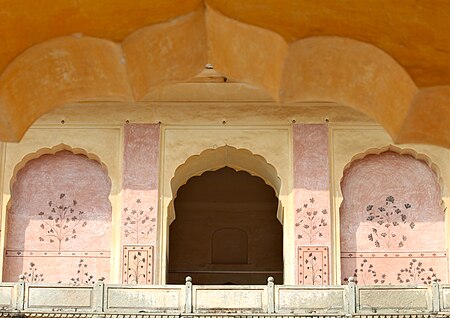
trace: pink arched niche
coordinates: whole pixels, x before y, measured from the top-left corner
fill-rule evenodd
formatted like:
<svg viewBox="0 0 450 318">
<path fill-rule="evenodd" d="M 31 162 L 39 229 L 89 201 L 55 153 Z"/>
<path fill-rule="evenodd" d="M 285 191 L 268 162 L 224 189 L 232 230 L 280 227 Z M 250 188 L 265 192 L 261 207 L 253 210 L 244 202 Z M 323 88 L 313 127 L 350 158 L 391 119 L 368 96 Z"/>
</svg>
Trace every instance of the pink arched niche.
<svg viewBox="0 0 450 318">
<path fill-rule="evenodd" d="M 27 282 L 57 282 L 75 284 L 92 284 L 99 280 L 108 279 L 110 264 L 111 214 L 112 209 L 109 199 L 111 183 L 106 170 L 98 161 L 88 158 L 94 156 L 83 154 L 81 150 L 76 150 L 64 145 L 46 151 L 40 151 L 27 157 L 18 165 L 13 178 L 11 188 L 11 197 L 7 208 L 6 246 L 3 275 L 3 281 L 17 281 L 22 274 Z"/>
<path fill-rule="evenodd" d="M 344 283 L 350 276 L 354 276 L 359 284 L 429 284 L 436 278 L 442 282 L 447 282 L 448 265 L 445 238 L 445 222 L 438 174 L 432 169 L 431 161 L 416 159 L 424 157 L 411 152 L 402 154 L 390 148 L 383 152 L 361 156 L 350 164 L 344 172 L 341 187 L 344 199 L 340 209 L 341 261 L 342 279 Z"/>
</svg>

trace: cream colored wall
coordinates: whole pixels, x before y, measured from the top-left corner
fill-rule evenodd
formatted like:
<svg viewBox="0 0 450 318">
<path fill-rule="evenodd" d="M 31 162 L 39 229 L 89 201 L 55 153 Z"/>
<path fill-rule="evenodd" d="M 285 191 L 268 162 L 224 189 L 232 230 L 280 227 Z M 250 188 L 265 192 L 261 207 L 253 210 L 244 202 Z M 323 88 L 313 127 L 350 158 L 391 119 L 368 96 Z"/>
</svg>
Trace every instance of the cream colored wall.
<svg viewBox="0 0 450 318">
<path fill-rule="evenodd" d="M 111 282 L 119 282 L 120 267 L 120 253 L 118 249 L 120 241 L 120 223 L 121 201 L 122 147 L 123 134 L 121 126 L 107 126 L 99 125 L 95 127 L 78 125 L 42 125 L 36 124 L 28 131 L 20 143 L 3 143 L 1 167 L 2 177 L 1 181 L 2 193 L 2 224 L 1 247 L 4 252 L 5 244 L 7 206 L 10 199 L 11 181 L 19 163 L 23 164 L 24 157 L 31 159 L 45 153 L 52 153 L 51 148 L 60 149 L 62 143 L 73 149 L 81 149 L 88 154 L 98 158 L 106 168 L 111 181 L 111 190 L 110 199 L 112 207 L 112 218 L 113 228 L 111 258 Z"/>
<path fill-rule="evenodd" d="M 346 166 L 356 157 L 365 153 L 377 153 L 381 150 L 386 150 L 390 145 L 392 149 L 408 153 L 422 155 L 428 157 L 432 163 L 436 165 L 441 181 L 443 201 L 443 205 L 447 208 L 450 204 L 450 150 L 436 146 L 411 144 L 395 145 L 390 137 L 383 128 L 375 124 L 367 124 L 363 125 L 353 124 L 340 124 L 336 123 L 329 126 L 329 148 L 331 167 L 331 201 L 333 212 L 333 237 L 335 249 L 333 255 L 333 269 L 334 274 L 333 281 L 335 284 L 341 281 L 340 272 L 340 254 L 339 208 L 343 199 L 340 184 Z M 450 226 L 448 217 L 446 218 L 447 230 L 447 249 L 449 242 Z"/>
<path fill-rule="evenodd" d="M 279 196 L 285 211 L 292 211 L 293 207 L 292 189 L 293 185 L 292 158 L 292 139 L 290 126 L 225 126 L 208 126 L 198 127 L 186 126 L 181 127 L 165 126 L 162 133 L 161 172 L 160 190 L 161 194 L 160 219 L 160 260 L 156 275 L 158 283 L 165 283 L 167 263 L 168 247 L 169 216 L 168 209 L 174 195 L 171 186 L 171 180 L 174 176 L 176 169 L 192 156 L 197 155 L 207 149 L 214 149 L 226 145 L 238 148 L 243 148 L 263 157 L 269 164 L 274 166 L 281 181 Z M 283 220 L 284 258 L 284 278 L 285 284 L 294 284 L 295 261 L 293 213 L 284 213 Z"/>
<path fill-rule="evenodd" d="M 156 270 L 155 283 L 165 283 L 168 228 L 167 216 L 168 206 L 173 196 L 170 181 L 176 169 L 191 156 L 200 154 L 204 150 L 226 145 L 250 150 L 254 154 L 261 155 L 270 164 L 274 166 L 281 181 L 280 197 L 285 211 L 283 218 L 284 240 L 285 284 L 294 284 L 296 264 L 293 233 L 294 227 L 293 213 L 285 213 L 294 210 L 292 192 L 293 185 L 291 121 L 310 123 L 323 123 L 325 118 L 329 118 L 329 147 L 331 171 L 330 181 L 331 185 L 330 197 L 334 222 L 333 234 L 334 244 L 332 264 L 334 270 L 333 283 L 339 282 L 339 207 L 342 200 L 340 184 L 344 169 L 354 156 L 363 153 L 372 148 L 382 148 L 392 144 L 391 138 L 380 126 L 373 123 L 364 116 L 339 105 L 332 104 L 328 105 L 314 104 L 277 107 L 272 103 L 228 103 L 211 101 L 206 104 L 197 103 L 188 106 L 188 102 L 162 102 L 157 105 L 127 105 L 100 103 L 96 105 L 88 104 L 64 107 L 43 117 L 29 129 L 20 143 L 0 143 L 0 176 L 2 220 L 1 248 L 4 249 L 5 220 L 7 204 L 10 198 L 10 183 L 15 168 L 25 156 L 34 153 L 43 148 L 51 148 L 62 143 L 74 148 L 79 148 L 98 157 L 107 168 L 112 184 L 111 201 L 113 209 L 113 229 L 111 267 L 112 282 L 120 282 L 120 229 L 122 164 L 123 152 L 123 125 L 125 121 L 136 122 L 162 123 L 159 223 L 159 255 L 155 255 Z M 443 182 L 443 197 L 446 206 L 450 206 L 450 150 L 434 146 L 420 145 L 397 145 L 401 149 L 408 148 L 427 156 L 438 166 Z M 447 217 L 447 229 L 450 224 Z M 64 119 L 65 125 L 59 122 Z"/>
</svg>

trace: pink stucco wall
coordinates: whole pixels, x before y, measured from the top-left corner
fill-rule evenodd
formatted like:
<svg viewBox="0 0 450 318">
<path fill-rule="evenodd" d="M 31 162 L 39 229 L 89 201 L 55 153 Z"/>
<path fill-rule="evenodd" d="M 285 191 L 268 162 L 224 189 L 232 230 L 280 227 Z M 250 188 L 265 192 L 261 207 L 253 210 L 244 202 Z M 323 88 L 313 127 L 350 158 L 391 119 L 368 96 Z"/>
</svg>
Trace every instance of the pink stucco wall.
<svg viewBox="0 0 450 318">
<path fill-rule="evenodd" d="M 407 155 L 402 155 L 392 152 L 385 152 L 378 155 L 370 155 L 353 163 L 345 172 L 341 185 L 344 200 L 340 210 L 341 236 L 341 259 L 343 280 L 355 274 L 359 284 L 396 284 L 429 283 L 435 276 L 443 282 L 447 282 L 447 253 L 445 245 L 444 214 L 441 204 L 441 191 L 435 174 L 426 163 Z"/>
<path fill-rule="evenodd" d="M 122 204 L 122 228 L 122 282 L 133 284 L 148 284 L 153 283 L 154 269 L 154 255 L 156 243 L 156 234 L 158 199 L 159 153 L 159 146 L 160 126 L 156 124 L 126 124 L 125 129 Z"/>
<path fill-rule="evenodd" d="M 78 283 L 91 283 L 103 277 L 107 280 L 109 276 L 111 205 L 109 199 L 111 183 L 105 170 L 99 163 L 82 155 L 76 155 L 68 151 L 62 151 L 52 155 L 45 155 L 30 161 L 17 173 L 17 177 L 12 189 L 12 194 L 7 216 L 6 250 L 3 277 L 4 281 L 17 281 L 20 274 L 25 274 L 26 281 L 37 280 L 47 282 Z"/>
<path fill-rule="evenodd" d="M 329 283 L 330 272 L 329 253 L 331 246 L 330 207 L 329 182 L 328 139 L 328 126 L 324 124 L 296 124 L 293 128 L 294 181 L 295 223 L 295 242 L 297 257 L 297 284 L 320 285 Z"/>
</svg>

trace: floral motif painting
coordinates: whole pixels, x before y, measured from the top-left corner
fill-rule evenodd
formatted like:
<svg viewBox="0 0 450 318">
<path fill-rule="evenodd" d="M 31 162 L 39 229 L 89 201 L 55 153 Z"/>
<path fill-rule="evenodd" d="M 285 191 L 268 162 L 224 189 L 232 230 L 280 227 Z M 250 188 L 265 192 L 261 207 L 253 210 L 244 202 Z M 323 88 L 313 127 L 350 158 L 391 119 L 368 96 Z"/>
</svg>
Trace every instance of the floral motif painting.
<svg viewBox="0 0 450 318">
<path fill-rule="evenodd" d="M 299 230 L 300 234 L 296 235 L 298 239 L 308 242 L 310 244 L 315 244 L 318 237 L 323 237 L 324 233 L 327 229 L 328 225 L 328 213 L 327 209 L 321 209 L 316 206 L 316 202 L 314 198 L 310 198 L 308 203 L 305 203 L 300 207 L 296 209 L 297 221 L 295 225 Z"/>
<path fill-rule="evenodd" d="M 444 217 L 440 187 L 436 174 L 427 163 L 410 156 L 389 151 L 379 154 L 369 155 L 352 163 L 345 172 L 341 184 L 343 200 L 340 210 L 341 268 L 342 283 L 353 276 L 359 284 L 429 284 L 434 280 L 447 282 L 447 270 L 448 266 L 445 234 Z"/>
<path fill-rule="evenodd" d="M 389 249 L 393 247 L 403 248 L 407 239 L 407 232 L 414 229 L 415 225 L 414 221 L 410 220 L 414 217 L 410 215 L 409 216 L 408 211 L 411 207 L 410 203 L 396 204 L 393 196 L 389 195 L 382 204 L 377 205 L 375 209 L 373 204 L 367 205 L 366 210 L 368 214 L 367 221 L 371 222 L 371 230 L 367 237 L 368 237 L 369 241 L 373 242 L 375 247 L 380 248 L 385 248 Z"/>
<path fill-rule="evenodd" d="M 85 211 L 77 210 L 77 201 L 74 199 L 68 199 L 64 193 L 60 193 L 57 199 L 51 200 L 48 203 L 48 209 L 39 212 L 38 214 L 42 219 L 40 226 L 44 233 L 38 238 L 42 242 L 46 240 L 50 243 L 55 243 L 58 251 L 61 251 L 61 244 L 77 238 L 77 229 L 87 226 L 87 222 L 84 218 Z"/>
<path fill-rule="evenodd" d="M 299 273 L 298 280 L 299 284 L 304 285 L 327 285 L 328 283 L 329 270 L 328 253 L 328 247 L 324 246 L 302 246 L 298 248 L 298 264 L 299 262 L 298 275 Z"/>
<path fill-rule="evenodd" d="M 153 246 L 131 245 L 126 245 L 123 252 L 124 258 L 122 280 L 123 284 L 152 284 L 153 280 Z"/>
<path fill-rule="evenodd" d="M 144 243 L 148 242 L 150 238 L 150 234 L 154 232 L 155 226 L 156 218 L 152 216 L 153 207 L 144 207 L 142 203 L 141 199 L 138 198 L 135 202 L 132 207 L 125 207 L 123 211 L 125 217 L 125 221 L 123 223 L 123 229 L 125 237 L 136 244 Z"/>
<path fill-rule="evenodd" d="M 111 233 L 111 205 L 109 198 L 111 182 L 104 168 L 100 163 L 85 156 L 66 151 L 61 151 L 54 154 L 47 154 L 31 160 L 18 172 L 12 188 L 12 195 L 9 207 L 7 222 L 6 245 L 3 277 L 4 281 L 17 281 L 22 274 L 26 281 L 35 282 L 57 283 L 58 282 L 69 283 L 75 275 L 77 263 L 81 258 L 89 267 L 89 276 L 93 276 L 90 281 L 94 281 L 98 277 L 109 277 Z M 82 283 L 82 279 L 78 278 L 78 283 Z M 84 267 L 80 269 L 86 271 Z"/>
</svg>

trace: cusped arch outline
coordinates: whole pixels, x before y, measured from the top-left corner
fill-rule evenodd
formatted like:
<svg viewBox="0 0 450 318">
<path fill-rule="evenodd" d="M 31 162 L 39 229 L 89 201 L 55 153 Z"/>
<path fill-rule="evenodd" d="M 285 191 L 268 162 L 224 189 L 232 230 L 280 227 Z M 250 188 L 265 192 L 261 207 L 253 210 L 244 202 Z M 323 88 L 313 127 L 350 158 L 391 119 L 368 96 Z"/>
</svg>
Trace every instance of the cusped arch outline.
<svg viewBox="0 0 450 318">
<path fill-rule="evenodd" d="M 99 169 L 105 178 L 105 194 L 102 198 L 107 205 L 108 210 L 106 211 L 109 215 L 109 226 L 111 227 L 113 209 L 110 194 L 111 196 L 112 181 L 109 175 L 107 166 L 100 158 L 97 154 L 87 152 L 84 148 L 75 148 L 63 143 L 57 145 L 50 148 L 46 147 L 41 148 L 35 152 L 26 154 L 14 167 L 12 176 L 9 184 L 10 190 L 10 195 L 7 203 L 6 204 L 5 226 L 8 225 L 9 214 L 11 210 L 14 198 L 13 187 L 17 181 L 18 173 L 29 163 L 34 160 L 38 160 L 42 157 L 48 155 L 55 155 L 61 152 L 68 152 L 74 155 L 81 155 L 85 157 L 89 160 L 99 164 L 95 169 Z M 4 237 L 5 243 L 5 248 L 6 248 L 10 233 L 10 230 L 7 226 Z M 111 228 L 109 236 L 113 234 Z M 6 267 L 2 267 L 3 272 Z M 111 242 L 107 243 L 111 245 Z"/>
<path fill-rule="evenodd" d="M 110 187 L 112 183 L 111 179 L 109 175 L 107 165 L 101 161 L 100 157 L 93 153 L 89 153 L 85 150 L 81 148 L 74 148 L 68 145 L 62 143 L 51 148 L 42 148 L 35 152 L 25 155 L 17 165 L 14 168 L 12 177 L 10 181 L 10 190 L 11 196 L 7 204 L 7 209 L 8 211 L 12 200 L 13 187 L 17 179 L 17 175 L 20 170 L 26 166 L 26 164 L 32 160 L 37 159 L 44 155 L 54 155 L 59 152 L 64 151 L 70 152 L 75 155 L 83 155 L 89 159 L 99 163 L 105 174 L 107 176 Z M 109 202 L 111 200 L 108 198 Z"/>
<path fill-rule="evenodd" d="M 201 175 L 207 171 L 215 171 L 227 166 L 237 171 L 245 171 L 252 175 L 260 178 L 268 185 L 272 187 L 278 199 L 277 214 L 278 219 L 283 225 L 283 208 L 282 203 L 279 197 L 281 185 L 281 179 L 278 175 L 275 167 L 271 164 L 262 156 L 251 152 L 250 150 L 242 148 L 237 148 L 227 145 L 216 148 L 206 149 L 199 154 L 190 156 L 184 163 L 177 167 L 170 182 L 172 193 L 172 198 L 168 207 L 168 224 L 171 224 L 175 219 L 175 213 L 174 202 L 177 196 L 178 191 L 190 178 Z"/>
<path fill-rule="evenodd" d="M 357 162 L 361 161 L 366 157 L 370 155 L 379 155 L 386 152 L 392 152 L 396 153 L 400 155 L 408 155 L 412 157 L 417 160 L 424 162 L 431 170 L 435 175 L 439 186 L 441 198 L 441 208 L 445 211 L 445 203 L 442 199 L 444 192 L 444 181 L 441 175 L 438 165 L 433 162 L 430 157 L 422 153 L 420 153 L 410 148 L 402 148 L 392 145 L 388 145 L 380 148 L 371 148 L 361 153 L 354 155 L 350 161 L 344 167 L 340 181 L 340 188 L 342 194 L 342 185 L 345 178 L 345 172 L 353 166 Z M 345 200 L 344 196 L 341 205 L 342 206 Z"/>
<path fill-rule="evenodd" d="M 15 58 L 0 76 L 0 139 L 6 141 L 19 141 L 30 125 L 42 115 L 64 104 L 86 101 L 118 101 L 127 102 L 144 101 L 154 88 L 171 83 L 185 81 L 199 74 L 207 63 L 212 63 L 218 71 L 229 77 L 259 86 L 269 92 L 274 100 L 285 101 L 329 101 L 339 103 L 365 113 L 382 125 L 395 141 L 430 143 L 450 148 L 450 136 L 447 131 L 450 124 L 450 113 L 447 106 L 450 101 L 450 86 L 418 88 L 406 70 L 392 57 L 374 45 L 350 38 L 320 35 L 289 42 L 277 33 L 228 17 L 207 5 L 170 21 L 144 27 L 135 31 L 119 43 L 104 39 L 79 35 L 54 38 L 31 47 Z"/>
</svg>

